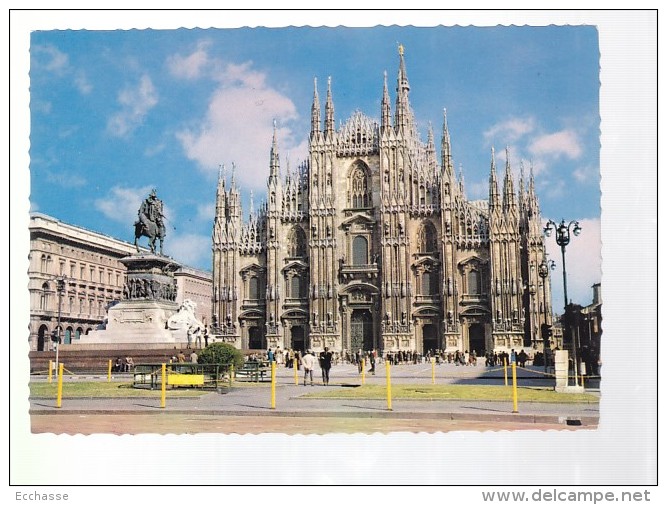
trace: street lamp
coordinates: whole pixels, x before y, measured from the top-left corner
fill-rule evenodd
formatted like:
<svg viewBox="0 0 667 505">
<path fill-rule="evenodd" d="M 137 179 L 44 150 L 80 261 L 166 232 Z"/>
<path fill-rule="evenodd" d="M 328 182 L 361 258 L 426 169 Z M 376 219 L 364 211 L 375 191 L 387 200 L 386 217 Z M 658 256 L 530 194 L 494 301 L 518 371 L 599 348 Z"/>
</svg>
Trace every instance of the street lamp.
<svg viewBox="0 0 667 505">
<path fill-rule="evenodd" d="M 547 307 L 546 284 L 546 280 L 549 275 L 549 271 L 555 269 L 555 262 L 552 260 L 547 260 L 545 256 L 538 268 L 538 276 L 542 279 L 543 299 L 543 304 L 544 322 L 542 328 L 543 350 L 544 368 L 546 373 L 548 365 L 548 360 L 547 351 L 550 347 L 548 330 Z"/>
<path fill-rule="evenodd" d="M 550 237 L 553 230 L 556 230 L 556 243 L 560 246 L 562 255 L 563 283 L 565 311 L 567 317 L 568 298 L 567 293 L 567 280 L 565 256 L 566 247 L 570 242 L 570 235 L 571 231 L 577 237 L 581 231 L 578 221 L 570 221 L 567 225 L 563 219 L 558 226 L 554 221 L 549 220 L 544 228 L 544 232 L 547 237 Z M 572 338 L 573 355 L 575 371 L 575 383 L 578 383 L 578 368 L 576 342 L 573 333 Z"/>
<path fill-rule="evenodd" d="M 65 286 L 66 276 L 61 276 L 56 279 L 56 287 L 58 295 L 58 308 L 57 331 L 57 336 L 55 342 L 54 342 L 56 350 L 56 362 L 55 360 L 56 371 L 58 370 L 59 354 L 59 345 L 61 342 L 61 316 L 62 300 L 63 294 L 65 290 Z"/>
</svg>

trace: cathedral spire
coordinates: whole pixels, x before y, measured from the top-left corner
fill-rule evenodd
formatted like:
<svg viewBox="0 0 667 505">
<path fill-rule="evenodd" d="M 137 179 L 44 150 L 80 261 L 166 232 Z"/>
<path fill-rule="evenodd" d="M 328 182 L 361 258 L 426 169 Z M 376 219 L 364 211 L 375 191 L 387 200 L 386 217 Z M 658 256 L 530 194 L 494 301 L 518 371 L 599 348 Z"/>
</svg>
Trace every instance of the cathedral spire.
<svg viewBox="0 0 667 505">
<path fill-rule="evenodd" d="M 464 177 L 462 165 L 459 165 L 459 191 L 461 195 L 465 195 Z"/>
<path fill-rule="evenodd" d="M 216 214 L 215 219 L 225 219 L 227 194 L 226 195 L 225 182 L 224 166 L 222 163 L 219 167 L 218 182 L 216 194 Z"/>
<path fill-rule="evenodd" d="M 228 195 L 228 217 L 231 219 L 236 219 L 240 221 L 241 217 L 241 209 L 240 196 L 239 191 L 236 185 L 235 171 L 236 171 L 235 163 L 232 163 L 232 170 L 230 188 Z"/>
<path fill-rule="evenodd" d="M 524 164 L 522 159 L 520 162 L 520 167 L 519 190 L 519 199 L 520 205 L 522 205 L 526 198 L 525 184 L 524 169 Z"/>
<path fill-rule="evenodd" d="M 453 177 L 453 169 L 451 149 L 451 143 L 447 120 L 447 113 L 446 108 L 443 111 L 443 131 L 442 135 L 441 144 L 442 170 L 449 175 Z"/>
<path fill-rule="evenodd" d="M 280 164 L 278 151 L 277 138 L 277 130 L 276 121 L 274 118 L 273 125 L 273 137 L 271 150 L 270 155 L 270 165 L 269 184 L 276 184 L 280 176 Z"/>
<path fill-rule="evenodd" d="M 390 100 L 387 83 L 387 73 L 385 70 L 384 75 L 384 82 L 383 91 L 381 119 L 381 125 L 383 132 L 389 129 L 391 125 L 390 122 L 391 121 L 390 117 L 391 113 Z"/>
<path fill-rule="evenodd" d="M 334 131 L 335 126 L 334 115 L 334 109 L 332 97 L 331 86 L 331 77 L 328 78 L 327 92 L 327 96 L 325 110 L 325 135 L 328 138 L 332 138 Z"/>
<path fill-rule="evenodd" d="M 395 127 L 398 129 L 407 129 L 409 125 L 411 116 L 408 96 L 410 88 L 405 67 L 404 52 L 404 48 L 402 44 L 399 44 L 399 70 L 397 80 L 397 89 L 395 120 Z"/>
<path fill-rule="evenodd" d="M 493 209 L 499 206 L 500 202 L 498 186 L 496 170 L 495 150 L 492 146 L 491 157 L 491 169 L 489 185 L 489 192 L 490 190 L 489 199 L 489 205 L 491 209 Z"/>
<path fill-rule="evenodd" d="M 533 163 L 531 159 L 531 161 L 529 175 L 529 183 L 528 192 L 531 197 L 535 197 L 535 189 L 534 178 Z"/>
<path fill-rule="evenodd" d="M 316 133 L 320 131 L 321 124 L 320 105 L 318 92 L 317 87 L 317 79 L 315 76 L 314 81 L 314 90 L 313 103 L 311 109 L 311 138 L 313 138 Z"/>
<path fill-rule="evenodd" d="M 513 179 L 510 163 L 509 146 L 506 146 L 506 162 L 504 183 L 503 194 L 503 207 L 506 209 L 515 206 L 515 197 Z"/>
</svg>

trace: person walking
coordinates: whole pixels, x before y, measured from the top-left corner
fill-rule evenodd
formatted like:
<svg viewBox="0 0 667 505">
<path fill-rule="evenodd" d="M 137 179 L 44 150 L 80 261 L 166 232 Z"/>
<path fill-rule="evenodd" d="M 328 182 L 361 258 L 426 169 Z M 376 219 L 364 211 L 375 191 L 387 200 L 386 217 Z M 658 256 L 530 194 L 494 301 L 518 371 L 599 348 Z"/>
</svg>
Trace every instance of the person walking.
<svg viewBox="0 0 667 505">
<path fill-rule="evenodd" d="M 328 349 L 328 347 L 324 347 L 324 350 L 320 354 L 319 359 L 322 372 L 323 385 L 327 386 L 329 382 L 330 371 L 332 364 L 333 355 Z"/>
<path fill-rule="evenodd" d="M 308 350 L 301 360 L 304 370 L 304 386 L 306 386 L 307 379 L 310 377 L 310 383 L 312 387 L 314 385 L 313 380 L 313 370 L 316 362 L 316 358 L 312 350 Z"/>
<path fill-rule="evenodd" d="M 374 375 L 375 375 L 376 356 L 376 352 L 375 349 L 374 349 L 369 352 L 370 367 L 369 372 Z"/>
</svg>

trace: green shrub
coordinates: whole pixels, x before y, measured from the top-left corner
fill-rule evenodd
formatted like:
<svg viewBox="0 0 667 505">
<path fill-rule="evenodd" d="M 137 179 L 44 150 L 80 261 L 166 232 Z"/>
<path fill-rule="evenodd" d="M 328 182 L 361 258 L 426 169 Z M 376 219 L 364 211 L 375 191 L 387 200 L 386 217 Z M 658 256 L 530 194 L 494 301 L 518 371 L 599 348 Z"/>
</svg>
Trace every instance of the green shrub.
<svg viewBox="0 0 667 505">
<path fill-rule="evenodd" d="M 198 363 L 207 364 L 229 363 L 233 363 L 236 368 L 243 367 L 244 359 L 242 352 L 230 344 L 224 343 L 213 343 L 202 349 L 198 356 Z"/>
</svg>

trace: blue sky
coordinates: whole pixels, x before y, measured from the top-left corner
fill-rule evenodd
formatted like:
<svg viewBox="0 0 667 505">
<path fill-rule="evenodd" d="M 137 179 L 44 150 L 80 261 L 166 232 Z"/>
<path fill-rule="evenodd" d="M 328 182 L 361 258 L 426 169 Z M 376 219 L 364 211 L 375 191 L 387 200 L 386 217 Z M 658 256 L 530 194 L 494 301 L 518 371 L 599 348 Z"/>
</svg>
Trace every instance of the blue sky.
<svg viewBox="0 0 667 505">
<path fill-rule="evenodd" d="M 403 44 L 411 90 L 410 98 L 423 140 L 431 123 L 438 140 L 446 107 L 456 168 L 462 169 L 469 199 L 487 198 L 491 147 L 495 146 L 498 166 L 504 166 L 506 145 L 517 179 L 522 161 L 527 175 L 532 164 L 544 219 L 578 219 L 584 231 L 567 248 L 568 294 L 575 303 L 590 304 L 593 282 L 600 282 L 600 176 L 599 47 L 596 27 L 595 26 L 485 27 L 266 28 L 147 30 L 35 30 L 30 37 L 30 209 L 131 242 L 137 208 L 153 186 L 165 203 L 168 225 L 165 252 L 189 266 L 211 270 L 211 231 L 219 166 L 234 164 L 246 203 L 252 190 L 256 209 L 264 195 L 274 118 L 277 123 L 281 165 L 295 165 L 306 156 L 314 78 L 318 78 L 320 98 L 325 99 L 327 78 L 331 76 L 337 125 L 357 109 L 378 119 L 385 70 L 393 102 L 398 59 L 397 44 Z M 553 276 L 555 310 L 562 306 L 561 256 L 553 236 L 546 241 L 551 256 L 558 264 Z"/>
</svg>

